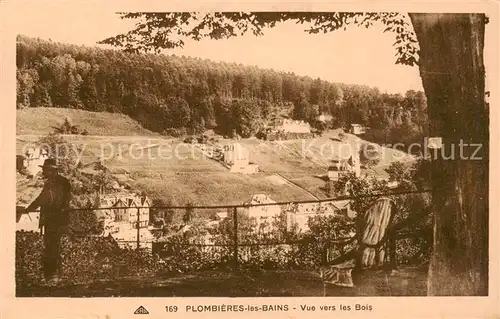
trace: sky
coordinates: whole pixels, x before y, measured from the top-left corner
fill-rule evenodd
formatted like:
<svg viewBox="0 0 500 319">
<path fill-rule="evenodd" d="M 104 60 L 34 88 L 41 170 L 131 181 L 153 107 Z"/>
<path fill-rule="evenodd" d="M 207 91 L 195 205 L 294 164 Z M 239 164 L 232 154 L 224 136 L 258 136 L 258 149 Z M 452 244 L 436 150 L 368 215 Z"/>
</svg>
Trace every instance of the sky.
<svg viewBox="0 0 500 319">
<path fill-rule="evenodd" d="M 334 82 L 342 82 L 348 84 L 361 84 L 377 87 L 383 92 L 394 93 L 403 93 L 410 89 L 423 90 L 418 68 L 395 64 L 394 34 L 384 33 L 378 28 L 367 28 L 350 27 L 345 31 L 337 31 L 324 34 L 310 35 L 304 32 L 304 26 L 293 23 L 280 24 L 272 29 L 265 29 L 263 37 L 256 37 L 252 34 L 225 40 L 186 41 L 185 47 L 168 51 L 173 54 L 204 58 L 216 61 L 234 62 L 249 65 L 256 65 L 263 68 L 270 68 Z M 25 19 L 16 19 L 14 26 L 18 34 L 60 42 L 80 45 L 97 46 L 97 41 L 125 32 L 133 27 L 134 22 L 121 20 L 118 15 L 108 11 L 96 10 L 89 6 L 62 8 L 52 9 L 48 6 L 43 10 L 24 11 Z"/>
</svg>

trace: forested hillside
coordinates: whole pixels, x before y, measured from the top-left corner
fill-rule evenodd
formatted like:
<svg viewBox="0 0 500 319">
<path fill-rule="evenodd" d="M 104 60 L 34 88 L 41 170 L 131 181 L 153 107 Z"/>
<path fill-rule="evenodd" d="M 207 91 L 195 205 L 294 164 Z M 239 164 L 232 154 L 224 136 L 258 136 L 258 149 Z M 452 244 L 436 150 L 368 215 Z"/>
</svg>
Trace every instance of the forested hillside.
<svg viewBox="0 0 500 319">
<path fill-rule="evenodd" d="M 352 123 L 365 124 L 372 128 L 368 138 L 380 142 L 405 142 L 420 138 L 426 128 L 425 96 L 422 92 L 408 91 L 405 95 L 381 93 L 378 89 L 365 86 L 333 83 L 304 76 L 230 63 L 217 63 L 204 59 L 164 55 L 134 55 L 112 50 L 56 43 L 22 36 L 17 37 L 17 108 L 38 107 L 59 107 L 123 113 L 138 121 L 145 129 L 169 135 L 193 134 L 207 128 L 216 128 L 223 134 L 231 135 L 237 133 L 243 136 L 253 135 L 274 118 L 284 116 L 305 120 L 316 126 L 318 114 L 330 114 L 334 119 L 327 125 L 332 128 L 344 127 Z"/>
</svg>

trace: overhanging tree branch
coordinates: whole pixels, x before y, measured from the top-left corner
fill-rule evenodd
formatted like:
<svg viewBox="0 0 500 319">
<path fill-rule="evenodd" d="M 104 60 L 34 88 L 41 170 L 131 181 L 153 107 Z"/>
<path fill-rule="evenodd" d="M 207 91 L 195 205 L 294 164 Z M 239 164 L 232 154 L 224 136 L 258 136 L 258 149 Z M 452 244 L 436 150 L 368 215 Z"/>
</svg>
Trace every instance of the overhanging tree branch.
<svg viewBox="0 0 500 319">
<path fill-rule="evenodd" d="M 164 50 L 183 47 L 186 39 L 198 41 L 207 38 L 215 40 L 226 39 L 243 35 L 249 32 L 256 36 L 263 36 L 263 29 L 275 27 L 279 23 L 293 21 L 297 24 L 304 25 L 304 31 L 311 34 L 332 32 L 353 25 L 367 28 L 377 24 L 384 26 L 383 32 L 390 32 L 395 34 L 396 63 L 414 65 L 418 63 L 418 43 L 407 16 L 401 13 L 385 12 L 360 13 L 354 12 L 219 12 L 213 13 L 179 12 L 156 13 L 138 12 L 134 13 L 119 13 L 122 19 L 137 20 L 135 28 L 126 33 L 105 39 L 98 43 L 111 45 L 132 53 L 149 52 L 159 53 Z"/>
</svg>

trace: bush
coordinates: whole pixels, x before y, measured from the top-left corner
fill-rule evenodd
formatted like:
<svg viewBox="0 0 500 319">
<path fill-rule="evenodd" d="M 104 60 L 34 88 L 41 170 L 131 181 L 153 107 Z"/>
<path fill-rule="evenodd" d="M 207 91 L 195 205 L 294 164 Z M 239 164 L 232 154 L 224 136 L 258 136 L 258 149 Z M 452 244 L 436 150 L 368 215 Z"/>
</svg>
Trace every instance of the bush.
<svg viewBox="0 0 500 319">
<path fill-rule="evenodd" d="M 87 135 L 89 134 L 87 130 L 86 129 L 82 130 L 77 126 L 72 124 L 69 118 L 66 118 L 64 122 L 60 125 L 62 126 L 56 127 L 54 128 L 54 132 L 58 134 L 64 134 L 83 135 Z"/>
<path fill-rule="evenodd" d="M 74 144 L 66 140 L 59 134 L 51 133 L 47 135 L 40 138 L 37 142 L 37 144 L 47 151 L 50 158 L 56 158 L 60 167 L 60 171 L 62 174 L 67 176 L 73 174 L 77 168 L 78 164 L 79 164 L 77 155 L 82 153 L 82 146 L 80 145 Z"/>
<path fill-rule="evenodd" d="M 398 240 L 396 246 L 396 252 L 397 260 L 398 264 L 419 264 L 429 260 L 432 246 L 432 241 L 425 237 L 423 238 L 410 238 Z"/>
<path fill-rule="evenodd" d="M 186 129 L 184 128 L 168 128 L 163 131 L 163 135 L 174 137 L 180 137 L 185 135 L 186 133 Z"/>
<path fill-rule="evenodd" d="M 15 263 L 16 267 L 15 272 L 16 285 L 27 285 L 39 282 L 43 276 L 41 265 L 42 267 L 42 262 L 43 242 L 40 234 L 29 232 L 16 232 L 16 248 Z"/>
<path fill-rule="evenodd" d="M 368 166 L 368 167 L 377 165 L 380 161 L 381 154 L 380 153 L 379 146 L 374 144 L 371 144 L 365 143 L 361 145 L 359 152 L 360 164 Z"/>
<path fill-rule="evenodd" d="M 193 136 L 192 136 L 185 138 L 183 141 L 183 143 L 190 144 L 194 144 L 198 142 L 198 139 L 195 137 Z"/>
<path fill-rule="evenodd" d="M 238 219 L 238 251 L 239 267 L 246 269 L 310 269 L 324 263 L 328 251 L 331 259 L 337 257 L 351 247 L 339 247 L 332 241 L 339 238 L 349 237 L 354 228 L 353 222 L 344 217 L 323 215 L 309 219 L 310 231 L 300 236 L 293 228 L 290 232 L 286 230 L 286 222 L 283 218 L 287 214 L 282 214 L 271 221 L 261 223 L 258 227 L 254 218 L 249 218 L 242 214 Z M 180 272 L 208 269 L 225 269 L 232 266 L 234 258 L 234 247 L 233 222 L 231 216 L 220 223 L 217 228 L 207 229 L 201 224 L 191 223 L 190 231 L 165 238 L 165 243 L 159 244 L 159 254 L 162 258 L 166 258 L 166 267 L 167 271 Z M 211 239 L 216 246 L 193 246 L 193 244 L 206 244 L 206 234 L 211 234 Z"/>
<path fill-rule="evenodd" d="M 71 284 L 91 282 L 98 280 L 110 280 L 120 277 L 154 273 L 159 270 L 159 265 L 149 253 L 143 250 L 120 249 L 111 237 L 97 237 L 87 236 L 81 237 L 63 236 L 61 247 L 61 262 L 60 277 L 64 284 Z M 41 265 L 42 265 L 43 243 L 42 236 L 38 233 L 16 232 L 16 284 L 22 286 L 40 282 L 43 276 Z"/>
</svg>

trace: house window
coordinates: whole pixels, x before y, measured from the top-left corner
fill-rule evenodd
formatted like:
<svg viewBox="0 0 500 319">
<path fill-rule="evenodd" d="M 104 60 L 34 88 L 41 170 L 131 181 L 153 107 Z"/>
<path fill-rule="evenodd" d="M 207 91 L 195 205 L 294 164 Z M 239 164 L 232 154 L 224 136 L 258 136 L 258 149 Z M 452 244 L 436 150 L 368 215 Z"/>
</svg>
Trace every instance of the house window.
<svg viewBox="0 0 500 319">
<path fill-rule="evenodd" d="M 340 213 L 343 215 L 347 216 L 348 212 L 347 208 L 344 208 L 340 210 Z"/>
</svg>

